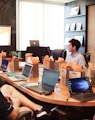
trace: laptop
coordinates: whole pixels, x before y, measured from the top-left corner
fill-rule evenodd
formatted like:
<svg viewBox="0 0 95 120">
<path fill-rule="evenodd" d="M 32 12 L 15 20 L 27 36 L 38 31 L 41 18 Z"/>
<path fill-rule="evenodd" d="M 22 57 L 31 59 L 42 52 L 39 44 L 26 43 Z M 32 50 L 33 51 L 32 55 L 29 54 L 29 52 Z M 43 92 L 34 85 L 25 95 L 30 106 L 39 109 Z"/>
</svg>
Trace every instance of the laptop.
<svg viewBox="0 0 95 120">
<path fill-rule="evenodd" d="M 95 93 L 93 93 L 92 87 L 90 82 L 88 78 L 84 77 L 82 78 L 77 78 L 67 79 L 66 82 L 68 89 L 70 93 L 70 97 L 72 97 L 80 101 L 81 102 L 85 102 L 90 100 L 94 100 L 95 98 Z"/>
<path fill-rule="evenodd" d="M 2 60 L 1 64 L 0 71 L 6 72 L 7 70 L 8 65 L 9 61 L 5 59 L 3 60 Z"/>
<path fill-rule="evenodd" d="M 31 74 L 33 66 L 34 65 L 26 63 L 23 68 L 22 70 L 23 71 L 19 73 L 17 72 L 9 72 L 5 73 L 7 74 L 9 79 L 13 81 L 27 80 L 31 77 Z"/>
<path fill-rule="evenodd" d="M 30 40 L 30 46 L 39 46 L 39 40 Z"/>
<path fill-rule="evenodd" d="M 59 79 L 59 71 L 57 71 L 49 69 L 44 68 L 43 73 L 42 80 L 40 84 L 33 86 L 27 86 L 27 88 L 40 94 L 44 94 L 47 95 L 51 94 L 54 90 L 54 88 Z"/>
</svg>

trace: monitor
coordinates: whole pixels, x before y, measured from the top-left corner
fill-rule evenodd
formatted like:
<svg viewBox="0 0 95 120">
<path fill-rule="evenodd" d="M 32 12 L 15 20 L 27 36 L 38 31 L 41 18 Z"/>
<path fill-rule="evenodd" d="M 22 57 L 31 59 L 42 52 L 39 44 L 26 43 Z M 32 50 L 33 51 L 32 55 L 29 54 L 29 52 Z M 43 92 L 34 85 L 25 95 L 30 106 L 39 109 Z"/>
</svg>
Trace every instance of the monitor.
<svg viewBox="0 0 95 120">
<path fill-rule="evenodd" d="M 0 28 L 0 41 L 3 41 L 1 42 L 0 42 L 0 46 L 10 46 L 11 42 L 11 26 L 7 26 L 3 25 L 5 26 L 1 25 Z"/>
</svg>

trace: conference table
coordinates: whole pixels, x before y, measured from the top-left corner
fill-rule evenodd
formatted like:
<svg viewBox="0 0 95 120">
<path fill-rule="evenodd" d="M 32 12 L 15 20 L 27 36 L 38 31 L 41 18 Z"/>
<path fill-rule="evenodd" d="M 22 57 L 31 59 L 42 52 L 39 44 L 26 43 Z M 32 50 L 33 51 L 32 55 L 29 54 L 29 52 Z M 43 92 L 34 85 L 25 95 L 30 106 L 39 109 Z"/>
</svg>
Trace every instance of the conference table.
<svg viewBox="0 0 95 120">
<path fill-rule="evenodd" d="M 37 82 L 39 79 L 39 77 L 31 78 L 30 80 L 26 81 L 21 81 L 17 82 L 17 81 L 15 82 L 11 81 L 6 74 L 7 73 L 0 73 L 0 77 L 4 79 L 2 80 L 4 80 L 9 84 L 13 86 L 19 90 L 33 98 L 37 99 L 36 100 L 44 102 L 58 105 L 71 106 L 86 107 L 90 107 L 95 106 L 95 100 L 82 103 L 79 101 L 71 97 L 70 96 L 67 86 L 62 85 L 60 81 L 59 83 L 59 85 L 60 91 L 58 93 L 52 92 L 53 93 L 49 95 L 39 94 L 30 90 L 25 87 L 24 87 L 20 84 L 31 82 Z M 93 86 L 93 92 L 95 92 L 95 88 Z"/>
</svg>

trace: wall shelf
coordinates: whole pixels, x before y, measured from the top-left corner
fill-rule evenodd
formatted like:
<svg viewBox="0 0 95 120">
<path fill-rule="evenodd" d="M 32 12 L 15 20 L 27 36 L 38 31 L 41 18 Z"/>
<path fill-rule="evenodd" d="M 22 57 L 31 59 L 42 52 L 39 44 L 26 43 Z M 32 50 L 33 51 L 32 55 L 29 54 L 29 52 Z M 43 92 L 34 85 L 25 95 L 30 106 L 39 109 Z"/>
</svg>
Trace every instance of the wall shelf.
<svg viewBox="0 0 95 120">
<path fill-rule="evenodd" d="M 81 53 L 85 53 L 86 51 L 86 6 L 82 6 L 78 9 L 80 9 L 80 12 L 76 15 L 70 15 L 70 12 L 72 8 L 72 4 L 66 4 L 65 8 L 65 12 L 64 25 L 65 25 L 64 30 L 65 31 L 64 36 L 64 41 L 65 39 L 64 44 L 65 49 L 67 49 L 67 45 L 69 40 L 73 38 L 74 38 L 78 39 L 81 43 L 80 51 Z M 77 7 L 75 5 L 75 3 L 73 7 Z"/>
<path fill-rule="evenodd" d="M 74 18 L 74 17 L 78 17 L 87 16 L 84 14 L 79 14 L 77 15 L 65 17 L 65 19 Z"/>
</svg>

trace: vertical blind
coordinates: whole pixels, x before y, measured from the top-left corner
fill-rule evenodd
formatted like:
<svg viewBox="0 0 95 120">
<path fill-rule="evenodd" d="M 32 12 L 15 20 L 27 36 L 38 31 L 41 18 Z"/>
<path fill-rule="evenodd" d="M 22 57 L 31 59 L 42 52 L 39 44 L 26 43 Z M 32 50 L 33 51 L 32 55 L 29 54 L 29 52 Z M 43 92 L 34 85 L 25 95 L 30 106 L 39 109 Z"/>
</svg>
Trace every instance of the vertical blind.
<svg viewBox="0 0 95 120">
<path fill-rule="evenodd" d="M 17 11 L 16 9 L 17 24 L 16 28 L 17 38 L 17 50 L 26 50 L 27 46 L 30 46 L 29 41 L 30 40 L 39 40 L 40 44 L 40 46 L 50 46 L 50 49 L 60 49 L 64 48 L 64 6 L 60 5 L 38 2 L 34 2 L 31 0 L 17 0 L 16 3 L 17 3 L 16 5 Z"/>
</svg>

